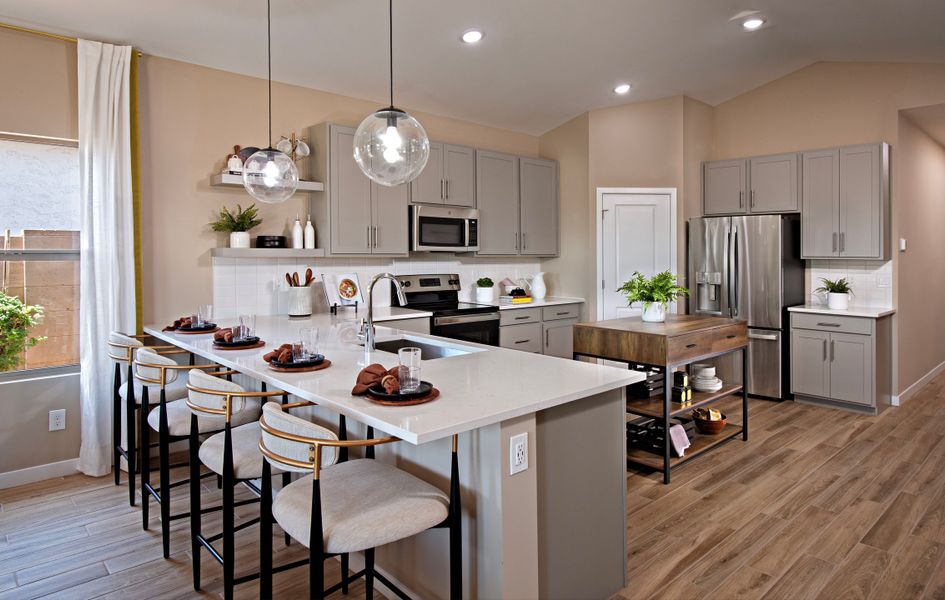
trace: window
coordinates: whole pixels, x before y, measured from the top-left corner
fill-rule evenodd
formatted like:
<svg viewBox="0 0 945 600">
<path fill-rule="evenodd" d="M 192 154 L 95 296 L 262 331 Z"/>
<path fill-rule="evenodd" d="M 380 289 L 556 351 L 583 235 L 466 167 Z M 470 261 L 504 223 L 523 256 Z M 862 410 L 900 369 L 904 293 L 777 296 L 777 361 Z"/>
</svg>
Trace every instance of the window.
<svg viewBox="0 0 945 600">
<path fill-rule="evenodd" d="M 47 338 L 23 353 L 16 371 L 76 365 L 79 361 L 79 235 L 81 215 L 78 151 L 75 143 L 22 136 L 5 136 L 0 141 L 0 292 L 18 298 L 28 305 L 41 305 L 45 311 L 42 321 L 29 332 L 34 336 Z"/>
</svg>

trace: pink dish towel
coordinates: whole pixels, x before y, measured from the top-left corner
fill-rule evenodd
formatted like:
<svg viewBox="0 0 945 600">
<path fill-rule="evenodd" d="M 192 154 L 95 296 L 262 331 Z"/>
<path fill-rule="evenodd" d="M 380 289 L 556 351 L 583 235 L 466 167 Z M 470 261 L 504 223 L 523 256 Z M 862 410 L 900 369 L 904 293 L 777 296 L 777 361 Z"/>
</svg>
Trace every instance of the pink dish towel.
<svg viewBox="0 0 945 600">
<path fill-rule="evenodd" d="M 670 436 L 673 447 L 680 458 L 684 456 L 684 451 L 691 445 L 683 425 L 675 424 L 670 426 Z"/>
</svg>

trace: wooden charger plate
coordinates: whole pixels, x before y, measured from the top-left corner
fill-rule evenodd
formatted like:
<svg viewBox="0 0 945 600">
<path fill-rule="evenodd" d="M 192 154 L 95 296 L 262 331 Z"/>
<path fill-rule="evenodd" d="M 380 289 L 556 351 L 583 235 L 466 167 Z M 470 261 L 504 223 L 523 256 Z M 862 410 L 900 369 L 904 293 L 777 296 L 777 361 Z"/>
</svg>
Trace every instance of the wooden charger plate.
<svg viewBox="0 0 945 600">
<path fill-rule="evenodd" d="M 221 346 L 214 342 L 213 347 L 216 350 L 228 351 L 233 350 L 244 350 L 261 348 L 266 345 L 265 341 L 259 340 L 257 343 L 249 345 L 227 346 Z"/>
<path fill-rule="evenodd" d="M 325 369 L 331 366 L 331 361 L 326 358 L 325 360 L 320 363 L 310 367 L 298 368 L 285 368 L 273 366 L 270 362 L 268 365 L 269 369 L 276 372 L 287 373 L 301 373 L 317 371 Z"/>
<path fill-rule="evenodd" d="M 215 328 L 205 330 L 201 330 L 193 331 L 189 330 L 175 329 L 174 332 L 180 334 L 193 335 L 212 334 L 218 332 L 220 327 L 213 327 Z"/>
<path fill-rule="evenodd" d="M 433 388 L 431 392 L 425 396 L 408 400 L 395 401 L 382 399 L 372 396 L 369 391 L 364 395 L 367 399 L 375 403 L 387 406 L 410 406 L 417 405 L 433 401 L 439 397 L 440 393 L 438 389 Z"/>
</svg>

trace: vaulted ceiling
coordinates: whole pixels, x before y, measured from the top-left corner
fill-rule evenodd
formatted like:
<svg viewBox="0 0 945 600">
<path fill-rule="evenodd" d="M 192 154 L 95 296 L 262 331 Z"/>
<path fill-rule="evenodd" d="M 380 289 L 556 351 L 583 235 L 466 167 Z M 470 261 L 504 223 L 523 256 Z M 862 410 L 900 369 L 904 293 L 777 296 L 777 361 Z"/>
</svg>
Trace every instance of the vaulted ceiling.
<svg viewBox="0 0 945 600">
<path fill-rule="evenodd" d="M 405 107 L 534 134 L 542 133 L 589 109 L 683 93 L 713 105 L 816 61 L 878 61 L 945 62 L 945 2 L 937 0 L 598 0 L 394 0 L 395 101 Z M 101 40 L 133 44 L 147 53 L 250 75 L 265 76 L 265 0 L 163 0 L 156 2 L 117 0 L 0 0 L 1 21 Z M 383 0 L 273 0 L 273 75 L 276 80 L 383 102 L 387 92 L 387 3 Z M 734 16 L 748 10 L 758 11 L 768 21 L 759 31 L 745 32 Z M 463 44 L 459 36 L 470 27 L 484 30 L 485 38 L 475 46 Z M 631 93 L 619 97 L 612 90 L 620 81 L 632 83 Z"/>
</svg>

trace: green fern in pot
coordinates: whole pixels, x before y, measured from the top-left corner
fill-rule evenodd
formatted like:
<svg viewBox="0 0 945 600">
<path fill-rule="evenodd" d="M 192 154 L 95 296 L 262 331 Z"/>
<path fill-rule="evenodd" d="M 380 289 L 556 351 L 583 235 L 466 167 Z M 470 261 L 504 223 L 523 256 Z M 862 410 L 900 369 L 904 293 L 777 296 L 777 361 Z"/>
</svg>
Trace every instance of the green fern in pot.
<svg viewBox="0 0 945 600">
<path fill-rule="evenodd" d="M 836 280 L 832 280 L 825 278 L 821 278 L 822 285 L 814 290 L 815 293 L 827 294 L 828 308 L 839 310 L 847 310 L 849 306 L 849 299 L 853 294 L 852 287 L 845 277 Z"/>
<path fill-rule="evenodd" d="M 637 271 L 633 275 L 631 279 L 623 283 L 617 291 L 626 294 L 629 307 L 638 302 L 643 304 L 643 311 L 642 320 L 649 322 L 660 322 L 665 321 L 665 315 L 668 304 L 675 301 L 682 296 L 688 296 L 690 290 L 677 284 L 678 276 L 668 271 L 661 272 L 649 278 Z"/>
<path fill-rule="evenodd" d="M 248 232 L 262 223 L 262 219 L 258 218 L 258 209 L 255 204 L 251 205 L 244 210 L 238 203 L 235 211 L 230 211 L 225 205 L 219 212 L 217 218 L 209 223 L 212 231 L 230 233 L 230 248 L 250 248 L 250 237 Z"/>
</svg>

